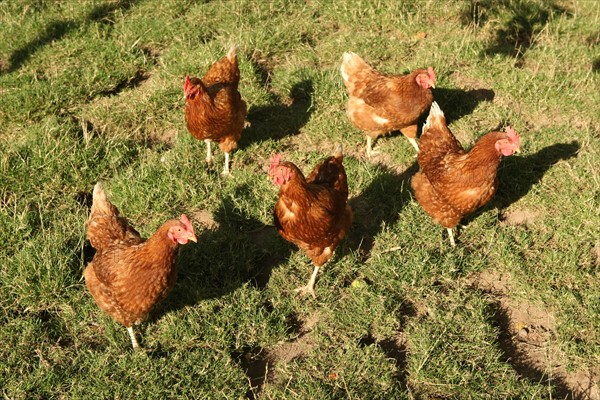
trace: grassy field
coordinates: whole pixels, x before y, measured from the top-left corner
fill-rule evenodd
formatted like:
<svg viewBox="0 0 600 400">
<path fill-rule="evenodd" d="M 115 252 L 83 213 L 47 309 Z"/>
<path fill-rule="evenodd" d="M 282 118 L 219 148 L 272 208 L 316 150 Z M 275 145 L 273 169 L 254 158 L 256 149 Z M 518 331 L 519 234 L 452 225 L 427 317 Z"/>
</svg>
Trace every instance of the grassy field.
<svg viewBox="0 0 600 400">
<path fill-rule="evenodd" d="M 482 0 L 473 3 L 428 1 L 213 1 L 145 0 L 99 1 L 7 0 L 0 2 L 0 389 L 6 399 L 86 398 L 441 399 L 600 399 L 600 3 L 592 1 Z M 452 249 L 443 228 L 433 223 L 414 199 L 409 182 L 418 168 L 412 146 L 400 134 L 378 140 L 380 155 L 372 161 L 365 159 L 365 136 L 350 124 L 345 114 L 346 93 L 338 71 L 343 51 L 353 50 L 385 72 L 406 72 L 417 67 L 434 66 L 438 80 L 434 94 L 458 139 L 468 148 L 484 133 L 509 123 L 522 135 L 523 153 L 502 161 L 500 190 L 490 204 L 469 218 Z M 194 223 L 200 242 L 181 248 L 177 287 L 137 331 L 144 350 L 133 353 L 126 330 L 100 311 L 86 289 L 81 274 L 92 253 L 84 232 L 94 183 L 102 179 L 111 199 L 146 237 L 167 219 L 186 212 Z M 343 144 L 355 224 L 317 280 L 317 300 L 296 297 L 291 289 L 304 284 L 313 269 L 307 257 L 277 235 L 271 220 L 278 189 L 265 178 L 270 156 L 276 151 L 308 173 L 316 162 L 332 152 L 336 141 Z M 223 155 L 218 149 L 214 165 L 206 165 L 204 144 L 189 135 L 183 120 L 183 81 L 186 74 L 201 74 L 234 43 L 239 46 L 240 90 L 248 105 L 250 123 L 233 155 L 232 178 L 220 177 Z"/>
</svg>

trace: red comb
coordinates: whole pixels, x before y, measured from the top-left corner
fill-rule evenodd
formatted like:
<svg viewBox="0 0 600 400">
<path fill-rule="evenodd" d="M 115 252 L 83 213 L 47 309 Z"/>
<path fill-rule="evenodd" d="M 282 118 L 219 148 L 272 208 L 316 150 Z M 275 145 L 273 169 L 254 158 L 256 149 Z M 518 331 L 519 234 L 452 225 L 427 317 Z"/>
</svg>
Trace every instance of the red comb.
<svg viewBox="0 0 600 400">
<path fill-rule="evenodd" d="M 436 76 L 433 68 L 428 66 L 427 73 L 431 80 L 436 81 Z"/>
<path fill-rule="evenodd" d="M 271 168 L 275 166 L 279 165 L 282 157 L 282 155 L 278 153 L 278 154 L 273 155 L 270 161 L 270 166 Z"/>
<path fill-rule="evenodd" d="M 194 233 L 194 230 L 192 225 L 190 221 L 186 215 L 184 214 L 182 214 L 180 220 L 184 225 L 185 226 L 187 231 L 190 232 Z"/>
<path fill-rule="evenodd" d="M 508 126 L 506 128 L 507 137 L 508 136 L 510 141 L 516 144 L 520 145 L 520 139 L 519 135 L 512 127 Z"/>
</svg>

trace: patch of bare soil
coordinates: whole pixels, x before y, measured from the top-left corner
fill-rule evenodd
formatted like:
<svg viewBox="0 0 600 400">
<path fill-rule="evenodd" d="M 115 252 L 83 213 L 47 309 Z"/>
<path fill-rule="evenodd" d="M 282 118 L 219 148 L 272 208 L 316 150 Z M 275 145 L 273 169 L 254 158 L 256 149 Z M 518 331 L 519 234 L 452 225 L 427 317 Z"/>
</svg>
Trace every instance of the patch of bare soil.
<svg viewBox="0 0 600 400">
<path fill-rule="evenodd" d="M 302 356 L 313 349 L 315 345 L 311 333 L 319 320 L 319 314 L 315 311 L 304 319 L 299 321 L 298 334 L 297 338 L 286 342 L 281 342 L 269 349 L 267 358 L 274 367 L 278 364 L 285 364 L 297 358 Z M 278 377 L 274 370 L 273 376 L 269 377 L 276 381 Z"/>
<path fill-rule="evenodd" d="M 517 225 L 532 226 L 539 216 L 539 212 L 534 211 L 525 209 L 516 209 L 514 210 L 506 210 L 500 214 L 500 220 L 502 224 L 515 226 Z"/>
<path fill-rule="evenodd" d="M 469 89 L 474 89 L 486 87 L 486 82 L 482 80 L 477 79 L 471 76 L 462 74 L 461 72 L 455 71 L 451 76 L 453 82 L 459 87 Z M 487 96 L 481 99 L 485 100 L 489 100 Z"/>
<path fill-rule="evenodd" d="M 591 250 L 592 262 L 594 267 L 596 267 L 600 266 L 600 245 L 595 245 Z"/>
<path fill-rule="evenodd" d="M 250 386 L 245 398 L 252 399 L 258 398 L 261 391 L 264 385 L 270 383 L 277 383 L 283 381 L 283 377 L 278 372 L 278 366 L 288 363 L 302 356 L 312 350 L 315 346 L 311 333 L 319 320 L 319 314 L 316 312 L 303 319 L 296 320 L 295 315 L 292 329 L 298 333 L 297 337 L 289 341 L 281 342 L 269 348 L 250 348 L 243 352 L 238 354 L 233 354 L 234 358 L 238 359 L 248 378 Z"/>
<path fill-rule="evenodd" d="M 511 279 L 509 274 L 505 274 L 492 270 L 487 270 L 471 278 L 472 287 L 487 293 L 495 300 L 493 306 L 496 321 L 500 331 L 498 341 L 507 362 L 522 376 L 535 382 L 543 382 L 554 386 L 554 395 L 558 398 L 581 399 L 588 399 L 595 400 L 600 399 L 600 389 L 598 385 L 600 378 L 600 371 L 597 366 L 590 366 L 587 370 L 569 371 L 564 367 L 567 363 L 556 339 L 555 328 L 555 318 L 551 313 L 527 302 L 514 300 L 510 296 Z"/>
<path fill-rule="evenodd" d="M 210 230 L 214 230 L 219 228 L 219 223 L 214 219 L 213 215 L 209 211 L 203 210 L 198 210 L 190 214 L 193 220 L 197 221 L 207 229 Z"/>
</svg>

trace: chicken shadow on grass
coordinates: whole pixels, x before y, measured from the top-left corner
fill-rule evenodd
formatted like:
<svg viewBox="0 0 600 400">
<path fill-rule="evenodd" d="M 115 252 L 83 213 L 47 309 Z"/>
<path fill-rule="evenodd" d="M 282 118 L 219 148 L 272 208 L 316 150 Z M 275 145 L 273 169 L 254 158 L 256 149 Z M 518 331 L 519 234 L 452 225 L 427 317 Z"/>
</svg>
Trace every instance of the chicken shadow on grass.
<svg viewBox="0 0 600 400">
<path fill-rule="evenodd" d="M 105 4 L 101 4 L 93 8 L 82 21 L 64 20 L 53 21 L 48 24 L 40 35 L 13 52 L 10 57 L 8 63 L 8 67 L 4 71 L 8 73 L 16 71 L 34 54 L 40 49 L 49 44 L 61 39 L 70 32 L 77 29 L 86 22 L 92 22 L 115 23 L 111 17 L 117 10 L 125 11 L 133 6 L 138 0 L 118 0 L 118 1 Z"/>
<path fill-rule="evenodd" d="M 380 170 L 367 188 L 358 196 L 348 199 L 353 211 L 353 225 L 347 235 L 346 243 L 342 248 L 349 247 L 359 252 L 362 261 L 366 261 L 370 256 L 376 236 L 382 228 L 382 224 L 390 225 L 396 222 L 403 207 L 409 202 L 412 197 L 410 186 L 410 181 L 413 175 L 418 171 L 419 167 L 416 161 L 403 172 L 398 173 L 380 164 Z"/>
<path fill-rule="evenodd" d="M 178 279 L 173 291 L 162 304 L 155 316 L 159 317 L 164 313 L 198 303 L 202 300 L 221 297 L 237 289 L 247 283 L 259 289 L 263 289 L 267 286 L 273 268 L 290 255 L 291 248 L 282 241 L 273 225 L 266 225 L 255 218 L 247 215 L 235 205 L 234 199 L 253 196 L 251 188 L 247 185 L 242 185 L 237 188 L 233 197 L 224 199 L 221 206 L 213 215 L 215 228 L 202 231 L 198 236 L 198 243 L 183 246 L 178 260 Z"/>
<path fill-rule="evenodd" d="M 580 146 L 576 140 L 569 143 L 560 143 L 548 146 L 540 150 L 536 153 L 524 157 L 518 156 L 509 157 L 502 162 L 498 172 L 498 176 L 500 183 L 498 191 L 496 195 L 496 200 L 504 209 L 520 199 L 528 193 L 534 185 L 540 182 L 547 171 L 557 163 L 562 160 L 567 160 L 577 156 Z"/>
<path fill-rule="evenodd" d="M 458 120 L 464 116 L 472 113 L 480 102 L 493 100 L 495 96 L 494 90 L 482 88 L 465 90 L 453 88 L 437 88 L 433 90 L 435 100 L 443 111 L 446 118 L 446 122 L 449 124 L 454 121 Z M 427 117 L 426 113 L 422 118 L 424 123 Z M 422 129 L 418 131 L 423 132 Z"/>
<path fill-rule="evenodd" d="M 272 104 L 260 106 L 251 106 L 247 118 L 251 125 L 245 129 L 239 142 L 240 147 L 243 148 L 253 143 L 271 139 L 279 140 L 287 136 L 297 135 L 308 120 L 312 112 L 312 95 L 314 90 L 312 81 L 307 79 L 294 84 L 290 91 L 289 100 L 281 99 L 279 95 L 272 90 L 270 84 L 270 70 L 261 63 L 252 61 L 256 73 L 263 84 L 269 92 Z"/>
<path fill-rule="evenodd" d="M 496 207 L 500 210 L 507 208 L 527 194 L 533 186 L 541 181 L 545 173 L 553 166 L 561 160 L 567 160 L 577 156 L 580 146 L 576 140 L 569 143 L 560 143 L 548 146 L 533 154 L 525 156 L 514 155 L 503 160 L 498 171 L 499 187 L 497 192 L 493 199 L 487 205 L 464 219 L 465 225 L 487 210 L 491 207 Z"/>
</svg>

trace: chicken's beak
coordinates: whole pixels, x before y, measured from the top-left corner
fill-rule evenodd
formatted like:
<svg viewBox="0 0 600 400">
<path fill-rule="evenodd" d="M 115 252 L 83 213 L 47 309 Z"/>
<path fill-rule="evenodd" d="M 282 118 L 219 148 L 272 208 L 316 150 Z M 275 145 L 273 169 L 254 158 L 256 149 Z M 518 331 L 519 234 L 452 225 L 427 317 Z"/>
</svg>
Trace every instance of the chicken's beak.
<svg viewBox="0 0 600 400">
<path fill-rule="evenodd" d="M 514 152 L 518 154 L 522 153 L 521 152 L 521 151 L 520 147 L 518 147 L 514 149 Z"/>
<path fill-rule="evenodd" d="M 197 238 L 195 234 L 191 232 L 189 234 L 188 240 L 193 241 L 195 243 L 197 243 Z"/>
</svg>

